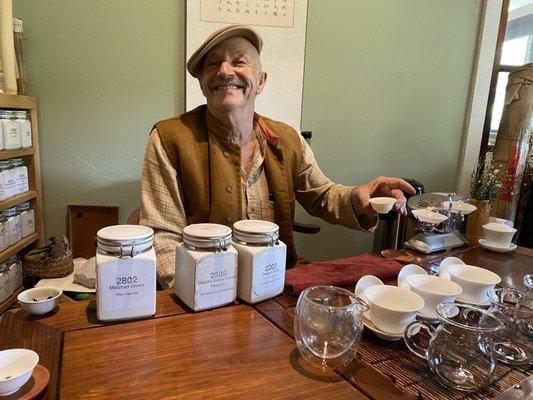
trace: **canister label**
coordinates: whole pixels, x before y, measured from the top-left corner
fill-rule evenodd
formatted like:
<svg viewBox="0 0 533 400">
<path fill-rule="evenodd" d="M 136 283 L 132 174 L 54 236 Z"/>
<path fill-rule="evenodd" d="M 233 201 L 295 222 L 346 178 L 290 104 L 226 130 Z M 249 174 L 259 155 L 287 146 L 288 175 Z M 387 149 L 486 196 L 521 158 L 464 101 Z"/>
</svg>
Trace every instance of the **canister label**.
<svg viewBox="0 0 533 400">
<path fill-rule="evenodd" d="M 285 269 L 285 262 L 286 254 L 285 247 L 278 246 L 278 247 L 269 248 L 268 250 L 255 255 L 254 258 L 252 272 L 253 276 L 252 285 L 252 295 L 259 298 L 263 297 L 272 296 L 278 294 L 282 291 L 284 285 Z"/>
<path fill-rule="evenodd" d="M 235 300 L 236 296 L 237 282 L 237 258 L 235 253 L 227 252 L 220 252 L 199 260 L 196 270 L 195 289 L 195 309 L 202 309 L 210 308 L 229 303 Z"/>
<path fill-rule="evenodd" d="M 154 272 L 147 268 L 145 263 L 136 263 L 129 259 L 122 259 L 116 258 L 115 262 L 107 262 L 104 267 L 99 268 L 99 278 L 97 290 L 100 294 L 99 299 L 101 302 L 100 307 L 103 312 L 108 312 L 137 309 L 149 307 L 153 302 L 153 298 L 155 290 L 154 281 Z M 121 265 L 121 261 L 131 264 L 127 266 Z"/>
</svg>

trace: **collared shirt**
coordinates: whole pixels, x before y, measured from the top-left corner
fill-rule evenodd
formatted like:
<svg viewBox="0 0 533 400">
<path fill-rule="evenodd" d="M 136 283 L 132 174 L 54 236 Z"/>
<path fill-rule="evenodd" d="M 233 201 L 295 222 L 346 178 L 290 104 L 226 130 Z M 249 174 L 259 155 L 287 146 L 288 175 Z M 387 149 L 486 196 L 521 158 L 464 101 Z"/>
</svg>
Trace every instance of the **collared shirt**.
<svg viewBox="0 0 533 400">
<path fill-rule="evenodd" d="M 151 132 L 148 142 L 142 172 L 141 187 L 142 209 L 141 213 L 142 223 L 153 228 L 155 232 L 154 246 L 157 256 L 158 279 L 164 288 L 173 286 L 175 269 L 175 247 L 181 240 L 181 233 L 187 222 L 183 201 L 184 197 L 183 190 L 178 174 L 172 165 L 161 143 L 157 130 Z M 334 183 L 321 171 L 307 142 L 300 136 L 302 151 L 301 163 L 296 184 L 295 198 L 310 214 L 333 224 L 339 224 L 353 229 L 372 230 L 378 221 L 376 217 L 364 216 L 358 220 L 354 212 L 351 193 L 354 187 Z M 254 130 L 258 146 L 256 146 L 249 173 L 241 173 L 242 185 L 243 212 L 248 218 L 275 221 L 274 200 L 270 198 L 269 186 L 264 169 L 264 161 L 266 141 L 260 133 L 260 129 L 256 126 Z"/>
</svg>

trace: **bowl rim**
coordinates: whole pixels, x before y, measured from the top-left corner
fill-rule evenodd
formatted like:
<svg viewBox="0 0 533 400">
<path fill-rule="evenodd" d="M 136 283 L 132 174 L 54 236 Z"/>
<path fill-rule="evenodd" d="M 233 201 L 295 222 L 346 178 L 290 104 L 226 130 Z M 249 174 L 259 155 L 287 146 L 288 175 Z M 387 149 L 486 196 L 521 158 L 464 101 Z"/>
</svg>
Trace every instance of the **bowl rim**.
<svg viewBox="0 0 533 400">
<path fill-rule="evenodd" d="M 501 283 L 501 277 L 492 271 L 485 268 L 473 265 L 465 264 L 453 264 L 447 267 L 448 273 L 456 278 L 466 282 L 480 285 L 485 286 L 490 286 L 495 285 Z M 491 278 L 490 282 L 481 282 L 477 280 L 466 279 L 462 276 L 458 276 L 457 274 L 452 273 L 453 267 L 464 268 L 468 269 L 473 268 L 484 271 L 484 273 L 488 273 Z"/>
<path fill-rule="evenodd" d="M 40 287 L 36 287 L 24 290 L 24 291 L 18 294 L 17 299 L 19 302 L 27 304 L 40 304 L 56 300 L 62 295 L 63 291 L 60 289 L 53 287 L 42 286 Z M 59 292 L 54 296 L 52 298 L 39 300 L 35 301 L 30 301 L 23 299 L 22 298 L 23 295 L 26 295 L 31 292 L 35 291 L 38 289 L 47 289 Z"/>
<path fill-rule="evenodd" d="M 388 285 L 376 285 L 366 288 L 363 292 L 366 298 L 371 305 L 376 306 L 384 310 L 391 312 L 404 314 L 409 313 L 418 312 L 425 306 L 425 302 L 423 298 L 418 294 L 408 289 L 402 288 L 396 286 Z M 368 296 L 368 292 L 377 291 L 399 291 L 403 293 L 407 296 L 411 296 L 418 304 L 410 309 L 408 310 L 401 310 L 393 308 L 386 307 L 382 305 L 377 303 Z"/>
<path fill-rule="evenodd" d="M 415 288 L 419 291 L 428 294 L 438 296 L 443 296 L 448 297 L 453 296 L 455 297 L 461 294 L 463 290 L 462 287 L 455 282 L 443 278 L 438 276 L 433 275 L 421 274 L 414 274 L 406 277 L 405 279 L 409 285 Z M 454 293 L 439 293 L 423 289 L 415 285 L 411 282 L 413 279 L 417 279 L 442 282 L 441 283 L 455 289 Z"/>
<path fill-rule="evenodd" d="M 14 352 L 18 352 L 22 351 L 25 353 L 35 354 L 36 360 L 33 366 L 24 372 L 16 376 L 12 377 L 8 379 L 0 380 L 0 384 L 13 381 L 23 376 L 31 371 L 33 371 L 38 364 L 40 359 L 39 355 L 34 351 L 29 349 L 21 348 L 14 348 L 10 349 L 0 350 L 0 353 Z M 18 386 L 19 389 L 25 382 Z"/>
</svg>

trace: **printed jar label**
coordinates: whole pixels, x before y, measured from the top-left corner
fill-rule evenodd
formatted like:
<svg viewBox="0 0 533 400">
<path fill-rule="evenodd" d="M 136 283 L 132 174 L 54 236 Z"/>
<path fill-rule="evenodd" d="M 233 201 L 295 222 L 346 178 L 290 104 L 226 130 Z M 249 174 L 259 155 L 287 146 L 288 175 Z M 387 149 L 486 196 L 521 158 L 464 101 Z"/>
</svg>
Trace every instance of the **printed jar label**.
<svg viewBox="0 0 533 400">
<path fill-rule="evenodd" d="M 253 275 L 252 286 L 252 296 L 261 298 L 271 296 L 278 294 L 283 290 L 285 273 L 286 252 L 284 247 L 279 246 L 271 248 L 254 256 L 252 271 Z"/>
<path fill-rule="evenodd" d="M 152 303 L 155 290 L 154 276 L 154 272 L 149 272 L 146 263 L 136 263 L 130 259 L 123 259 L 115 258 L 117 260 L 108 262 L 103 266 L 99 268 L 99 284 L 97 289 L 100 293 L 101 302 L 100 307 L 103 312 L 110 312 L 122 310 L 130 310 L 149 307 Z M 125 266 L 124 263 L 133 264 Z"/>
<path fill-rule="evenodd" d="M 195 291 L 195 309 L 201 309 L 212 308 L 221 305 L 229 303 L 235 300 L 236 296 L 237 282 L 237 257 L 235 253 L 225 252 L 216 253 L 204 258 L 199 261 L 196 268 Z"/>
</svg>

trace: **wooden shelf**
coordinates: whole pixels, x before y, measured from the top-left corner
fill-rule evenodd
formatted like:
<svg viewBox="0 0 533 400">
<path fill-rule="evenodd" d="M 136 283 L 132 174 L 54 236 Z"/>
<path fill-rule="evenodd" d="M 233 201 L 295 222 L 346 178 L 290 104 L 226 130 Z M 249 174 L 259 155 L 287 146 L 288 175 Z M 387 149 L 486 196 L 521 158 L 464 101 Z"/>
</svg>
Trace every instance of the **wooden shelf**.
<svg viewBox="0 0 533 400">
<path fill-rule="evenodd" d="M 33 190 L 32 190 L 10 198 L 3 201 L 0 201 L 0 211 L 1 211 L 14 206 L 17 204 L 36 198 L 38 196 L 38 192 Z"/>
<path fill-rule="evenodd" d="M 18 95 L 12 95 L 0 93 L 0 108 L 21 109 L 29 110 L 36 109 L 37 102 L 35 97 L 30 96 Z"/>
<path fill-rule="evenodd" d="M 9 247 L 0 253 L 0 262 L 1 262 L 15 254 L 29 245 L 39 240 L 39 234 L 40 233 L 36 232 L 31 235 L 21 240 L 15 244 Z"/>
<path fill-rule="evenodd" d="M 0 315 L 4 312 L 11 307 L 12 304 L 16 302 L 18 294 L 22 292 L 24 288 L 25 287 L 21 286 L 7 299 L 4 302 L 0 303 Z"/>
<path fill-rule="evenodd" d="M 18 157 L 22 157 L 30 155 L 33 155 L 36 151 L 32 148 L 26 148 L 28 149 L 10 150 L 4 150 L 0 151 L 0 160 L 4 160 Z"/>
</svg>

